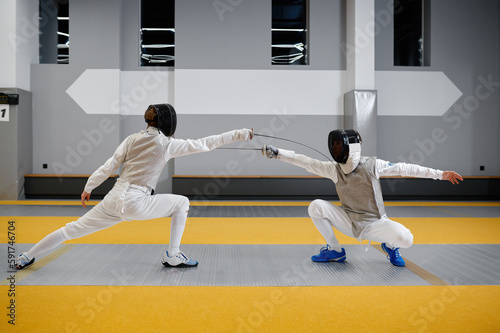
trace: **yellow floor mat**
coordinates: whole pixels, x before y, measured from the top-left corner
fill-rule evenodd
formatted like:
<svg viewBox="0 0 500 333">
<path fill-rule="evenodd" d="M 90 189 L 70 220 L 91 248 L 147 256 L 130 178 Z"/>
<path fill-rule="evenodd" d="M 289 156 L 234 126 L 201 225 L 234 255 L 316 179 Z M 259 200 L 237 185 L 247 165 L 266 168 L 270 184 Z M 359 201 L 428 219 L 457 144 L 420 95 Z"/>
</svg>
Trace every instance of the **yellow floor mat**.
<svg viewBox="0 0 500 333">
<path fill-rule="evenodd" d="M 3 302 L 4 314 L 0 327 L 2 332 L 170 332 L 391 332 L 500 332 L 500 286 L 405 286 L 329 287 L 172 287 L 150 286 L 145 287 L 113 285 L 109 286 L 17 286 L 14 311 L 15 326 L 8 323 L 7 294 L 9 286 L 0 287 Z"/>
<path fill-rule="evenodd" d="M 323 244 L 324 240 L 315 227 L 310 218 L 214 218 L 188 217 L 187 224 L 182 240 L 183 244 Z M 500 218 L 458 218 L 394 218 L 411 230 L 414 236 L 414 244 L 498 244 L 500 240 Z M 163 244 L 168 243 L 170 230 L 170 218 L 140 221 L 123 222 L 110 228 L 81 238 L 68 241 L 69 244 L 91 243 L 108 244 Z M 19 217 L 1 217 L 2 224 L 6 225 L 7 221 L 15 220 L 16 243 L 35 243 L 51 232 L 63 226 L 78 217 L 40 217 L 23 216 Z M 354 239 L 337 232 L 338 239 L 343 244 L 360 244 Z M 7 227 L 0 231 L 0 243 L 7 243 Z"/>
</svg>

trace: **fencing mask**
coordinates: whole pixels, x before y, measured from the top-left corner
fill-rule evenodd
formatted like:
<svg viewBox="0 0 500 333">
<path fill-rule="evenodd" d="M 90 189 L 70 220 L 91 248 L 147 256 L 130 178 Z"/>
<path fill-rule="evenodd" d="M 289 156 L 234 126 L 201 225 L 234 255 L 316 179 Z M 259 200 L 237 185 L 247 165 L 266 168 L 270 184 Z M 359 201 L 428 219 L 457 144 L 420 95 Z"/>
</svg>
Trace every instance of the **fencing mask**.
<svg viewBox="0 0 500 333">
<path fill-rule="evenodd" d="M 340 164 L 343 171 L 347 174 L 353 171 L 359 163 L 361 151 L 361 144 L 362 140 L 360 135 L 357 131 L 352 129 L 346 130 L 339 129 L 330 132 L 328 138 L 328 147 L 331 154 L 335 161 Z"/>
<path fill-rule="evenodd" d="M 172 105 L 168 104 L 156 104 L 149 106 L 145 114 L 145 120 L 149 125 L 157 127 L 164 135 L 168 137 L 173 135 L 175 131 L 177 122 L 176 118 L 176 114 L 175 110 Z"/>
</svg>

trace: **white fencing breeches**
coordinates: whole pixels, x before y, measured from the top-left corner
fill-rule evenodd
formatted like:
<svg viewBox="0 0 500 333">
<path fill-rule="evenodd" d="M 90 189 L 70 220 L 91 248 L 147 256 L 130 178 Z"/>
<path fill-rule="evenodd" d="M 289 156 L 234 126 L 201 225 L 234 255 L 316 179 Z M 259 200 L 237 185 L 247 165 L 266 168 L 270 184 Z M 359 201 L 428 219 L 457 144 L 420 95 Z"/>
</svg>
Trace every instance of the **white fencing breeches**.
<svg viewBox="0 0 500 333">
<path fill-rule="evenodd" d="M 352 231 L 353 224 L 344 209 L 324 200 L 316 199 L 308 206 L 308 212 L 311 218 L 318 229 L 332 249 L 340 251 L 340 244 L 335 236 L 332 227 L 350 237 L 356 238 Z M 384 217 L 365 228 L 359 240 L 363 239 L 387 244 L 391 248 L 397 247 L 400 248 L 407 248 L 411 246 L 413 242 L 413 236 L 410 231 L 403 225 L 384 216 Z"/>
<path fill-rule="evenodd" d="M 181 195 L 165 194 L 150 195 L 143 189 L 131 187 L 127 182 L 116 183 L 114 188 L 109 192 L 101 202 L 84 215 L 77 220 L 72 222 L 48 235 L 33 247 L 28 253 L 31 258 L 41 253 L 56 247 L 66 240 L 79 238 L 110 227 L 123 221 L 151 219 L 172 216 L 171 229 L 171 236 L 169 248 L 169 252 L 173 250 L 178 250 L 185 224 L 189 207 L 189 199 Z"/>
</svg>

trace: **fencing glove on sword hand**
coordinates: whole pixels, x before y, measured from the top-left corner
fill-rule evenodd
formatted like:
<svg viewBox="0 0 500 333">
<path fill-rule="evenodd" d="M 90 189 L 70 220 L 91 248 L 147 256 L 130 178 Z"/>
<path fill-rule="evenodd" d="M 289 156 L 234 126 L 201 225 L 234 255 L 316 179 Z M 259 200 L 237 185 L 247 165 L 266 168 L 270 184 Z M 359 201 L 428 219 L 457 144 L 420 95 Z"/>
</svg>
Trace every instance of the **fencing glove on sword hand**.
<svg viewBox="0 0 500 333">
<path fill-rule="evenodd" d="M 262 154 L 268 158 L 272 159 L 273 158 L 277 159 L 279 152 L 279 150 L 275 147 L 271 145 L 269 146 L 264 145 L 262 148 Z"/>
<path fill-rule="evenodd" d="M 234 136 L 235 140 L 246 141 L 251 140 L 253 137 L 253 129 L 241 129 L 239 130 L 235 130 L 235 134 Z"/>
</svg>

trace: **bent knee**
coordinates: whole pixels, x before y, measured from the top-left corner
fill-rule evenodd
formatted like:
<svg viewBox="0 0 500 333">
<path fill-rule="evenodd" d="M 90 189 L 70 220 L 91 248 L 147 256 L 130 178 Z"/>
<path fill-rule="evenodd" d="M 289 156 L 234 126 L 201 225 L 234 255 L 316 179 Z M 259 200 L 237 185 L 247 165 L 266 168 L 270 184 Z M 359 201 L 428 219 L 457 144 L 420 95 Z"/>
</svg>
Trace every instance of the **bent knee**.
<svg viewBox="0 0 500 333">
<path fill-rule="evenodd" d="M 406 233 L 401 234 L 398 240 L 399 247 L 402 248 L 408 248 L 412 246 L 413 242 L 413 238 L 414 238 L 412 234 L 408 229 Z"/>
<path fill-rule="evenodd" d="M 190 205 L 190 201 L 187 197 L 181 196 L 181 198 L 178 207 L 177 211 L 187 212 L 189 209 Z"/>
<path fill-rule="evenodd" d="M 326 202 L 327 201 L 325 201 L 321 199 L 315 199 L 309 204 L 308 209 L 308 213 L 310 216 L 317 217 L 323 217 L 324 215 L 324 210 L 323 208 Z"/>
</svg>

